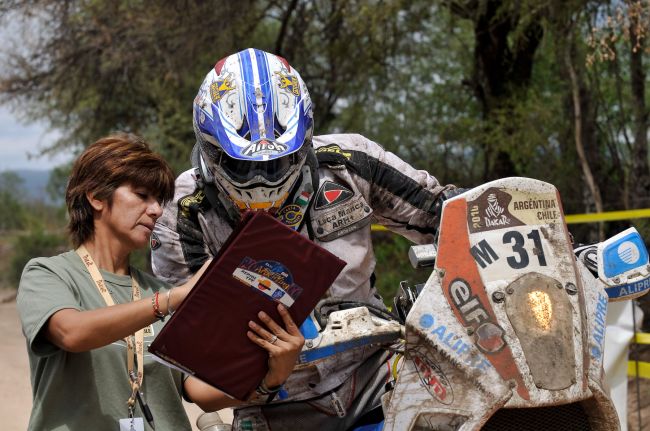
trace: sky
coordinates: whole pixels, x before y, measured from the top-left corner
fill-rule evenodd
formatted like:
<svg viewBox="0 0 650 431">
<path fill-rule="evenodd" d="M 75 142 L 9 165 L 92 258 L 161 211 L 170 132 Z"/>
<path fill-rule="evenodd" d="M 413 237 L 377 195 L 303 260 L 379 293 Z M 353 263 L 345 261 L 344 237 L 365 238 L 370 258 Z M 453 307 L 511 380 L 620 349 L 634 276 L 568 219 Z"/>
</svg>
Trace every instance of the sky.
<svg viewBox="0 0 650 431">
<path fill-rule="evenodd" d="M 13 170 L 49 170 L 72 159 L 72 154 L 64 154 L 58 155 L 53 158 L 49 156 L 38 156 L 39 150 L 53 143 L 60 134 L 56 131 L 49 131 L 44 123 L 31 123 L 27 124 L 18 120 L 7 107 L 0 105 L 0 171 Z"/>
<path fill-rule="evenodd" d="M 28 123 L 22 122 L 4 105 L 0 105 L 0 171 L 13 170 L 49 170 L 72 159 L 72 154 L 62 154 L 52 158 L 48 156 L 37 156 L 40 150 L 52 144 L 61 134 L 56 131 L 49 131 L 45 123 Z M 35 31 L 28 22 L 10 19 L 4 16 L 0 28 L 0 53 L 13 48 L 17 40 L 21 45 L 26 45 L 31 34 Z"/>
</svg>

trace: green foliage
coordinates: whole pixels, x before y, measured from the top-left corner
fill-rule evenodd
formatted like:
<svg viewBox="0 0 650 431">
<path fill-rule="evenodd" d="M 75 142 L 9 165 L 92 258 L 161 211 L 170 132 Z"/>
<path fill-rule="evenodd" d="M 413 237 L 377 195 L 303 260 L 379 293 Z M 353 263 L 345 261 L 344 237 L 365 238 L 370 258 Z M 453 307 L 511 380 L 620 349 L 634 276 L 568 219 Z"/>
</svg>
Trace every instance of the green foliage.
<svg viewBox="0 0 650 431">
<path fill-rule="evenodd" d="M 11 246 L 12 248 L 12 255 L 10 262 L 7 279 L 8 285 L 17 287 L 24 267 L 30 259 L 42 256 L 52 256 L 60 253 L 67 248 L 67 242 L 65 238 L 62 234 L 48 232 L 38 226 L 28 232 L 16 235 L 13 239 Z"/>
<path fill-rule="evenodd" d="M 408 250 L 411 244 L 408 240 L 389 232 L 373 232 L 373 242 L 375 254 L 377 261 L 375 272 L 376 280 L 375 284 L 386 305 L 392 306 L 393 299 L 398 290 L 401 281 L 407 281 L 409 285 L 413 286 L 419 283 L 424 283 L 428 278 L 431 272 L 432 268 L 418 269 L 413 269 L 408 258 Z"/>
<path fill-rule="evenodd" d="M 22 188 L 22 180 L 18 175 L 10 171 L 0 172 L 0 232 L 24 229 L 27 224 L 27 212 L 21 202 L 24 191 Z"/>
</svg>

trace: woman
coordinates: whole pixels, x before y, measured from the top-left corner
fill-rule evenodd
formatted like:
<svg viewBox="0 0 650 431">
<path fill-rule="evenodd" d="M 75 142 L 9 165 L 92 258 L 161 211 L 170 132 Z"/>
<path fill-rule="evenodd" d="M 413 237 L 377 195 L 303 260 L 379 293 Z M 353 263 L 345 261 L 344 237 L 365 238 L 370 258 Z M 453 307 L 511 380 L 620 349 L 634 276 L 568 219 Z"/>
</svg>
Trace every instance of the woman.
<svg viewBox="0 0 650 431">
<path fill-rule="evenodd" d="M 68 228 L 75 250 L 52 257 L 32 259 L 25 267 L 18 290 L 18 305 L 24 333 L 27 339 L 34 401 L 29 426 L 30 430 L 85 430 L 152 429 L 153 420 L 143 421 L 143 402 L 136 402 L 138 389 L 144 396 L 139 397 L 149 406 L 159 430 L 191 430 L 181 402 L 182 393 L 203 408 L 211 410 L 223 405 L 223 395 L 214 388 L 154 361 L 146 352 L 146 346 L 161 329 L 163 318 L 179 306 L 207 265 L 185 284 L 171 289 L 164 283 L 128 265 L 131 252 L 147 246 L 155 223 L 162 213 L 162 205 L 173 198 L 174 179 L 173 172 L 162 158 L 151 151 L 142 139 L 130 134 L 117 134 L 99 140 L 88 148 L 75 162 L 66 192 L 66 202 L 70 219 Z M 300 351 L 304 339 L 284 308 L 279 308 L 286 330 L 263 314 L 259 315 L 267 330 L 250 321 L 249 339 L 269 351 L 269 371 L 262 382 L 260 393 L 272 391 L 288 377 Z"/>
</svg>

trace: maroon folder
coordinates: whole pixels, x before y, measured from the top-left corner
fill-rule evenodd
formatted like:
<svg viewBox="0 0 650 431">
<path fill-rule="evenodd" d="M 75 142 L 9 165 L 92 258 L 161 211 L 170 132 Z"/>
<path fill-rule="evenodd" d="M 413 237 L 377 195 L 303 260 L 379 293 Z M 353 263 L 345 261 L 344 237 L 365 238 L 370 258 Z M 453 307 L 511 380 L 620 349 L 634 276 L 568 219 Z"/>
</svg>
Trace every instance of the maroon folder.
<svg viewBox="0 0 650 431">
<path fill-rule="evenodd" d="M 285 304 L 296 324 L 300 326 L 346 264 L 345 262 L 264 212 L 246 213 L 237 229 L 233 232 L 193 289 L 149 347 L 151 353 L 235 398 L 242 400 L 251 395 L 268 371 L 268 353 L 246 336 L 250 319 L 261 323 L 256 314 L 262 310 L 283 326 L 283 322 L 277 310 L 277 303 Z"/>
</svg>

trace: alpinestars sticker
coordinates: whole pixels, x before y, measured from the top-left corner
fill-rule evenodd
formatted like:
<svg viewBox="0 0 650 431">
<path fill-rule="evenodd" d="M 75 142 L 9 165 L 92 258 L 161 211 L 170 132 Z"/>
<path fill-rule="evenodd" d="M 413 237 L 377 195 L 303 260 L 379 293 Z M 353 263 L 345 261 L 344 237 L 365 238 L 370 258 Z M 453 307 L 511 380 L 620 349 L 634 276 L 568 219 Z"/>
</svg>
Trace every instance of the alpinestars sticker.
<svg viewBox="0 0 650 431">
<path fill-rule="evenodd" d="M 326 181 L 321 186 L 318 192 L 315 203 L 315 209 L 321 209 L 336 205 L 346 201 L 353 196 L 353 192 L 345 186 L 330 181 Z"/>
</svg>

